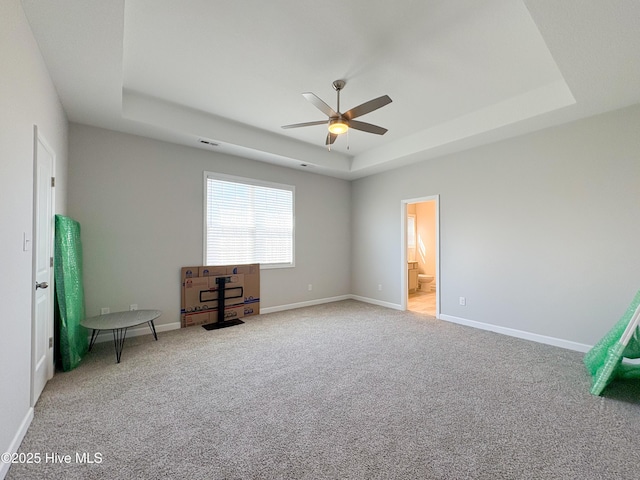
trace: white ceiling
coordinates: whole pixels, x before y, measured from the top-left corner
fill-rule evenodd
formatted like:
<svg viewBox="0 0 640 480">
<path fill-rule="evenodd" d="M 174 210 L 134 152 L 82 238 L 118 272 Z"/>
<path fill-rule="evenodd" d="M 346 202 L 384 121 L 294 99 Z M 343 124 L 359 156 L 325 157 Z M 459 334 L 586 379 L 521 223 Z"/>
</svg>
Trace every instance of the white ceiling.
<svg viewBox="0 0 640 480">
<path fill-rule="evenodd" d="M 350 179 L 640 102 L 640 2 L 633 0 L 394 0 L 319 1 L 315 0 L 108 0 L 21 0 L 69 119 L 78 122 Z M 347 80 L 341 96 L 342 112 L 378 96 L 388 94 L 394 102 L 359 119 L 390 129 L 383 137 L 354 130 L 338 138 L 330 152 L 325 148 L 326 125 L 284 130 L 281 125 L 327 118 L 300 94 L 311 91 L 336 109 L 336 95 L 331 85 L 335 79 Z M 202 145 L 201 138 L 219 143 L 218 148 Z"/>
</svg>

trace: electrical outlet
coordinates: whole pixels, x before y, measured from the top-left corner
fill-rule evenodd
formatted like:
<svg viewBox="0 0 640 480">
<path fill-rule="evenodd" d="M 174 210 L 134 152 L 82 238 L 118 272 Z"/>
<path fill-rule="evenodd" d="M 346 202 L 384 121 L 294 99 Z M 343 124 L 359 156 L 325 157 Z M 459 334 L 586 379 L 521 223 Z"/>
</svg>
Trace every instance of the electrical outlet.
<svg viewBox="0 0 640 480">
<path fill-rule="evenodd" d="M 382 291 L 382 284 L 378 284 L 378 291 Z"/>
<path fill-rule="evenodd" d="M 466 297 L 459 297 L 459 305 L 462 306 L 466 306 Z"/>
<path fill-rule="evenodd" d="M 312 291 L 313 287 L 312 284 L 308 284 L 308 291 Z"/>
<path fill-rule="evenodd" d="M 109 314 L 110 312 L 110 308 L 108 307 L 102 307 L 101 310 L 101 315 Z"/>
<path fill-rule="evenodd" d="M 138 310 L 138 305 L 136 304 L 132 304 L 129 306 L 129 310 L 131 311 L 135 311 Z"/>
</svg>

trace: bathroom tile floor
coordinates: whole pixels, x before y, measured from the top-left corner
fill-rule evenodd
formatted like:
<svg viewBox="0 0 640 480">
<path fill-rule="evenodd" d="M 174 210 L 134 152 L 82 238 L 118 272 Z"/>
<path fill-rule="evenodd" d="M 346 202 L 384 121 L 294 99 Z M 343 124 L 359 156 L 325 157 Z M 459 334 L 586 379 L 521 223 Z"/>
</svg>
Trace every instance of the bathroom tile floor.
<svg viewBox="0 0 640 480">
<path fill-rule="evenodd" d="M 414 293 L 410 293 L 408 297 L 408 310 L 433 316 L 435 316 L 436 310 L 436 291 L 425 292 L 418 290 Z"/>
</svg>

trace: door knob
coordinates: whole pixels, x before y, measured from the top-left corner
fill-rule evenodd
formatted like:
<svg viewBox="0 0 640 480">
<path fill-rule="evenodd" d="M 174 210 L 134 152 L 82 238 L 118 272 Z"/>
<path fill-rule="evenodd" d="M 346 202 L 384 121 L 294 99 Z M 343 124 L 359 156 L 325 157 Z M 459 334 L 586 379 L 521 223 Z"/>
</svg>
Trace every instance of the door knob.
<svg viewBox="0 0 640 480">
<path fill-rule="evenodd" d="M 36 285 L 36 291 L 39 288 L 45 289 L 49 286 L 47 282 L 43 282 L 39 283 L 36 282 L 35 287 Z"/>
</svg>

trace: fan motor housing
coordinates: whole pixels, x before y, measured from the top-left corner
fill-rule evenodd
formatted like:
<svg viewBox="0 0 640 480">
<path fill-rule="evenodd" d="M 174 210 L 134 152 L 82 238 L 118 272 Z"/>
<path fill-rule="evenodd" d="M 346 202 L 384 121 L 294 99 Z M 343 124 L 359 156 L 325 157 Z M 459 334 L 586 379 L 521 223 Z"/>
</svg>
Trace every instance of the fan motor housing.
<svg viewBox="0 0 640 480">
<path fill-rule="evenodd" d="M 337 91 L 339 91 L 345 87 L 346 83 L 344 80 L 335 80 L 332 84 L 334 89 Z"/>
</svg>

